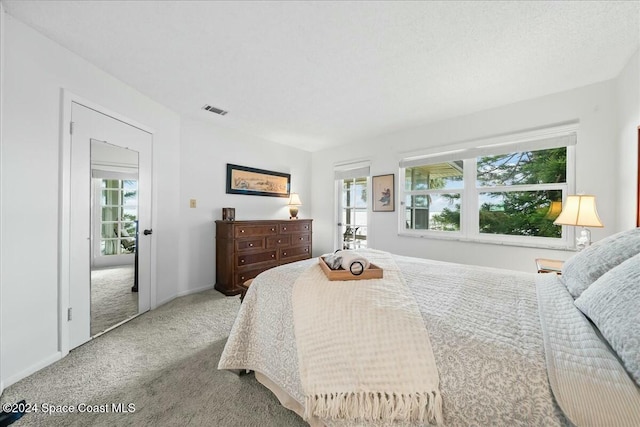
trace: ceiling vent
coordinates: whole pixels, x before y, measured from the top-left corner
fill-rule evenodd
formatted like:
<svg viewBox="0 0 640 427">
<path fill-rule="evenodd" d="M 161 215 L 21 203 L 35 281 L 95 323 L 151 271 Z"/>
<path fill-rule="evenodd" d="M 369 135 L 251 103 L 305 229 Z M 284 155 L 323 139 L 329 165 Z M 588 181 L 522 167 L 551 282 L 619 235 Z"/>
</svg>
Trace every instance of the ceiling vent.
<svg viewBox="0 0 640 427">
<path fill-rule="evenodd" d="M 212 106 L 207 104 L 206 104 L 201 108 L 203 109 L 210 112 L 220 115 L 224 116 L 225 115 L 229 112 Z"/>
</svg>

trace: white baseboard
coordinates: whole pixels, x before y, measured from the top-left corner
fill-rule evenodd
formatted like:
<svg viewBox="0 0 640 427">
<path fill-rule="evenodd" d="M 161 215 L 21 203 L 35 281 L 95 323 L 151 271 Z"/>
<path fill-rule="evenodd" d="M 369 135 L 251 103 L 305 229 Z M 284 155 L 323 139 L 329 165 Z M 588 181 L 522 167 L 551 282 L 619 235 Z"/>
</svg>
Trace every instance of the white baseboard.
<svg viewBox="0 0 640 427">
<path fill-rule="evenodd" d="M 203 291 L 210 290 L 214 288 L 214 284 L 210 284 L 198 288 L 186 290 L 177 293 L 170 297 L 164 299 L 164 300 L 157 302 L 157 304 L 156 308 L 169 302 L 176 298 L 189 295 L 191 294 L 198 293 Z"/>
<path fill-rule="evenodd" d="M 62 352 L 56 352 L 47 358 L 39 362 L 20 372 L 0 381 L 0 396 L 5 388 L 10 386 L 40 370 L 62 359 Z M 215 285 L 212 284 L 193 289 L 182 291 L 158 303 L 158 307 L 171 301 L 176 298 L 204 291 L 213 289 Z"/>
<path fill-rule="evenodd" d="M 3 390 L 5 386 L 8 387 L 15 383 L 48 366 L 58 361 L 62 358 L 61 352 L 56 352 L 56 353 L 24 370 L 5 379 L 0 387 L 0 390 Z"/>
<path fill-rule="evenodd" d="M 191 289 L 179 292 L 176 296 L 176 297 L 180 297 L 200 292 L 212 289 L 214 288 L 214 284 L 210 284 L 195 289 Z"/>
</svg>

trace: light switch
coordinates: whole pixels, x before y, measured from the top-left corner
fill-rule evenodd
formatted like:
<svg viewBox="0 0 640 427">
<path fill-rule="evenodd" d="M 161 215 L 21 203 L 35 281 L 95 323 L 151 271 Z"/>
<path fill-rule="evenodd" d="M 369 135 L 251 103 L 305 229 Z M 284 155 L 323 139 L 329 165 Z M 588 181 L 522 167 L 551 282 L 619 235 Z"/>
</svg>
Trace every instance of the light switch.
<svg viewBox="0 0 640 427">
<path fill-rule="evenodd" d="M 190 204 L 190 208 L 196 208 L 197 202 L 196 204 L 196 199 L 190 199 L 189 206 Z"/>
</svg>

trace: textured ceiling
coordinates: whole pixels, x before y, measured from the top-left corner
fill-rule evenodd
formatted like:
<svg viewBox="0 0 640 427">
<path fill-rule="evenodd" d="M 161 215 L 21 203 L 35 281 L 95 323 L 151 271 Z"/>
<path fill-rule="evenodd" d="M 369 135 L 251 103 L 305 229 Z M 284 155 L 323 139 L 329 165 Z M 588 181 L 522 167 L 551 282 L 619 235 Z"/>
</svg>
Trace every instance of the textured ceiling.
<svg viewBox="0 0 640 427">
<path fill-rule="evenodd" d="M 508 2 L 488 1 L 450 2 L 302 2 L 110 1 L 2 1 L 8 13 L 157 101 L 186 117 L 198 118 L 311 151 L 409 127 L 574 88 L 616 77 L 640 44 L 640 2 L 560 1 Z M 200 110 L 207 103 L 230 112 L 222 117 Z"/>
</svg>

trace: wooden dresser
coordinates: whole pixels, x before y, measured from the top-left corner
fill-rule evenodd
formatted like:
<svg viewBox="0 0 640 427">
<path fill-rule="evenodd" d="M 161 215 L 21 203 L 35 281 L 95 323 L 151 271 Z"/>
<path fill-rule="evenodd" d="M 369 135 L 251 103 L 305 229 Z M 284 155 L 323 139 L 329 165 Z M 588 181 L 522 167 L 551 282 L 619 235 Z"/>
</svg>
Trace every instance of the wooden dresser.
<svg viewBox="0 0 640 427">
<path fill-rule="evenodd" d="M 226 295 L 235 295 L 241 293 L 239 285 L 268 269 L 280 265 L 310 258 L 312 251 L 312 219 L 307 219 L 290 220 L 216 221 L 216 280 L 215 289 Z"/>
</svg>

